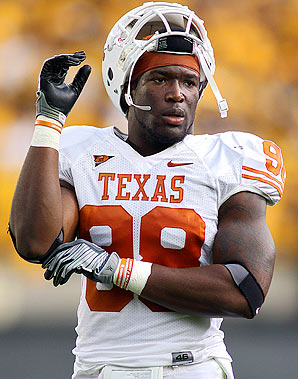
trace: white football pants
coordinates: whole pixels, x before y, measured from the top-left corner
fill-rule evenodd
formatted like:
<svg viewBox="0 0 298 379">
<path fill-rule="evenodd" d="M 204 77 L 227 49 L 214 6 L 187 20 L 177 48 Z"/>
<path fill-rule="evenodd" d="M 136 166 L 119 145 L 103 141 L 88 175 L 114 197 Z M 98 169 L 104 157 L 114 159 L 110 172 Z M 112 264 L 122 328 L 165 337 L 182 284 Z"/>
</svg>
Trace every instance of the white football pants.
<svg viewBox="0 0 298 379">
<path fill-rule="evenodd" d="M 226 359 L 211 359 L 203 362 L 175 367 L 168 366 L 163 368 L 163 378 L 166 379 L 234 379 L 231 363 Z M 84 370 L 83 367 L 79 368 L 75 363 L 74 369 L 74 373 L 71 379 L 102 379 L 103 377 L 102 370 L 93 368 L 95 369 Z"/>
</svg>

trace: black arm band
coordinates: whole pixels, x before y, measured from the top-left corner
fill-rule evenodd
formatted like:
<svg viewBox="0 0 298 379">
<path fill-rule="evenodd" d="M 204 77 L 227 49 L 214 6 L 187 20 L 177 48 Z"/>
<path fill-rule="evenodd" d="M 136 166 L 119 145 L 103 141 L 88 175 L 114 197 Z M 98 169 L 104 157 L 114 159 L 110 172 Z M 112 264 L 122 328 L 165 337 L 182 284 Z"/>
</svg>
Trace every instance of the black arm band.
<svg viewBox="0 0 298 379">
<path fill-rule="evenodd" d="M 34 263 L 41 264 L 51 255 L 52 251 L 56 249 L 57 247 L 63 243 L 64 237 L 63 229 L 62 228 L 58 236 L 53 243 L 48 251 L 43 256 L 35 258 L 29 258 L 25 256 L 19 251 L 18 250 L 16 246 L 16 239 L 11 230 L 10 226 L 9 225 L 8 230 L 8 231 L 12 240 L 15 249 L 21 258 L 31 263 Z"/>
<path fill-rule="evenodd" d="M 224 265 L 230 273 L 234 282 L 239 289 L 245 297 L 249 305 L 254 317 L 258 313 L 264 301 L 264 294 L 262 289 L 254 276 L 242 265 L 238 263 L 231 263 L 229 264 L 224 264 Z"/>
</svg>

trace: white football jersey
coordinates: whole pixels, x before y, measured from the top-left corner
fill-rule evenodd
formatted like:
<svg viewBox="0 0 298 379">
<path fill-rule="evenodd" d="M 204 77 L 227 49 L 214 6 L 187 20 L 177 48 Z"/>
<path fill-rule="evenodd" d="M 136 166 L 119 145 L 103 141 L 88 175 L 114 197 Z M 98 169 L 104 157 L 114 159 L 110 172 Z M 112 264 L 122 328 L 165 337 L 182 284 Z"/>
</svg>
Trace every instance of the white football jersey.
<svg viewBox="0 0 298 379">
<path fill-rule="evenodd" d="M 74 126 L 63 129 L 60 147 L 60 179 L 70 183 L 75 189 L 80 211 L 79 237 L 92 241 L 110 252 L 115 251 L 122 257 L 128 257 L 171 267 L 191 267 L 212 264 L 212 247 L 217 230 L 219 206 L 236 192 L 249 191 L 262 195 L 271 206 L 279 201 L 283 191 L 285 172 L 280 149 L 273 143 L 247 133 L 229 132 L 213 135 L 189 135 L 182 141 L 154 155 L 143 157 L 125 142 L 126 136 L 113 127 L 101 129 L 89 126 Z M 223 339 L 223 333 L 220 329 L 222 319 L 190 316 L 171 311 L 115 286 L 105 286 L 82 277 L 82 291 L 78 311 L 77 342 L 74 353 L 80 363 L 94 365 L 114 364 L 128 367 L 163 366 L 173 365 L 176 352 L 191 352 L 195 363 L 213 357 L 229 358 Z"/>
</svg>

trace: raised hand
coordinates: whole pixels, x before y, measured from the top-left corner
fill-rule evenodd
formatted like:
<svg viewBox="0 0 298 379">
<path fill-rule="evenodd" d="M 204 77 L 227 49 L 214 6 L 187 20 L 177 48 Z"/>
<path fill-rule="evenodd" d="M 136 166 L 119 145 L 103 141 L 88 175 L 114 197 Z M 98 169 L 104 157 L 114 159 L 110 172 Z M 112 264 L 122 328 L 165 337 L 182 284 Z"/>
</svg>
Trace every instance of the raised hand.
<svg viewBox="0 0 298 379">
<path fill-rule="evenodd" d="M 36 116 L 43 115 L 59 121 L 64 124 L 66 116 L 67 116 L 78 98 L 91 72 L 91 67 L 87 65 L 82 66 L 78 71 L 72 83 L 68 84 L 64 82 L 69 67 L 79 65 L 86 59 L 86 55 L 84 51 L 80 51 L 73 54 L 64 54 L 55 56 L 46 60 L 43 65 L 40 75 L 37 96 L 38 94 Z"/>
</svg>

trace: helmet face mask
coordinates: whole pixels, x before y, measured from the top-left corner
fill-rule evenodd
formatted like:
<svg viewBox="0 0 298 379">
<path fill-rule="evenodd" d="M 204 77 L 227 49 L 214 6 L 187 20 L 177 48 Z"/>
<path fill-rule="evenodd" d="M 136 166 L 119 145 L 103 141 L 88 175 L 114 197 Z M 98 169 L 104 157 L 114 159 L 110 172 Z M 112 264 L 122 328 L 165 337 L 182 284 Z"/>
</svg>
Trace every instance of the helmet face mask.
<svg viewBox="0 0 298 379">
<path fill-rule="evenodd" d="M 120 100 L 122 93 L 124 84 L 128 82 L 125 98 L 128 106 L 132 105 L 136 106 L 132 101 L 130 94 L 130 83 L 133 70 L 137 61 L 146 51 L 151 52 L 159 52 L 175 54 L 189 54 L 196 55 L 200 61 L 200 72 L 201 96 L 210 79 L 215 83 L 212 76 L 215 70 L 215 64 L 213 50 L 202 21 L 187 7 L 176 3 L 156 2 L 146 3 L 130 11 L 118 20 L 108 35 L 104 48 L 104 58 L 102 66 L 103 79 L 106 90 L 113 103 L 119 111 L 125 114 L 125 107 L 121 107 Z M 201 64 L 201 59 L 205 59 L 205 66 Z M 145 105 L 144 110 L 148 110 Z"/>
</svg>

